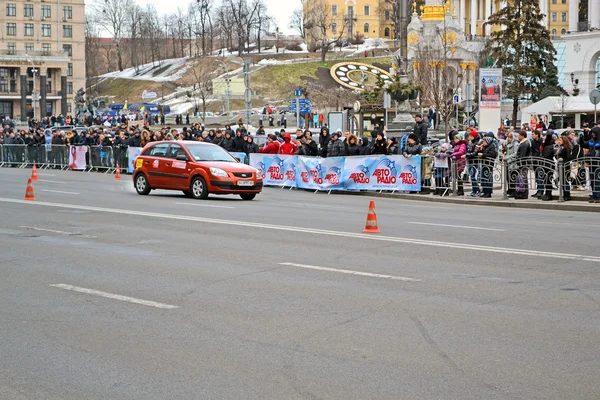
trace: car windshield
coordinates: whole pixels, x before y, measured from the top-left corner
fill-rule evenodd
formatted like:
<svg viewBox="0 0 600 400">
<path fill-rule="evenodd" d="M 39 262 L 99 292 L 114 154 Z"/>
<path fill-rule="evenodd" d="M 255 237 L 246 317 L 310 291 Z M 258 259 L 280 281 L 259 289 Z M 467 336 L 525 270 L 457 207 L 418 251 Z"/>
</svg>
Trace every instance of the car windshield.
<svg viewBox="0 0 600 400">
<path fill-rule="evenodd" d="M 221 147 L 215 145 L 187 144 L 187 148 L 195 161 L 210 161 L 233 162 L 237 162 L 237 160 L 233 157 Z"/>
</svg>

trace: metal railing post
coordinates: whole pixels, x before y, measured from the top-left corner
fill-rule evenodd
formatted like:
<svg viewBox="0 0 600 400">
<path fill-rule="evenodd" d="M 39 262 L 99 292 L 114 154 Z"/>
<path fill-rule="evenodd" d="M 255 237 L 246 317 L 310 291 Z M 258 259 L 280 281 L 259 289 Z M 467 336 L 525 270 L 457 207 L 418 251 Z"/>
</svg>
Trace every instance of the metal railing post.
<svg viewBox="0 0 600 400">
<path fill-rule="evenodd" d="M 450 157 L 451 169 L 452 189 L 452 195 L 454 196 L 458 196 L 457 191 L 458 190 L 457 183 L 457 174 L 458 176 L 457 167 L 457 160 L 453 159 L 454 158 Z"/>
<path fill-rule="evenodd" d="M 508 191 L 509 179 L 508 168 L 508 164 L 504 158 L 502 161 L 501 185 L 503 194 L 502 196 L 502 200 L 508 200 Z"/>
<path fill-rule="evenodd" d="M 558 186 L 559 197 L 558 202 L 564 202 L 564 189 L 565 179 L 564 168 L 565 168 L 564 164 L 564 160 L 561 158 L 559 158 L 558 163 L 558 171 L 559 177 L 558 182 L 559 188 Z"/>
</svg>

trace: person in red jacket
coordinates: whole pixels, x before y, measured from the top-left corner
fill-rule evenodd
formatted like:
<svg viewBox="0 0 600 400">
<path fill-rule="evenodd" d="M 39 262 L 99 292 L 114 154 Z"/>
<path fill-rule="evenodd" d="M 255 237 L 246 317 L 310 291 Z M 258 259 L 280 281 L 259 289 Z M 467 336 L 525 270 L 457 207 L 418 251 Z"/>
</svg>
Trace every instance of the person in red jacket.
<svg viewBox="0 0 600 400">
<path fill-rule="evenodd" d="M 260 154 L 261 153 L 270 154 L 278 154 L 279 152 L 280 143 L 277 141 L 277 137 L 273 134 L 269 134 L 267 137 L 268 143 L 263 147 L 259 149 Z"/>
<path fill-rule="evenodd" d="M 297 145 L 293 140 L 292 142 L 291 135 L 288 133 L 284 133 L 282 136 L 284 142 L 281 145 L 279 149 L 279 153 L 281 154 L 288 155 L 295 155 L 297 150 Z"/>
</svg>

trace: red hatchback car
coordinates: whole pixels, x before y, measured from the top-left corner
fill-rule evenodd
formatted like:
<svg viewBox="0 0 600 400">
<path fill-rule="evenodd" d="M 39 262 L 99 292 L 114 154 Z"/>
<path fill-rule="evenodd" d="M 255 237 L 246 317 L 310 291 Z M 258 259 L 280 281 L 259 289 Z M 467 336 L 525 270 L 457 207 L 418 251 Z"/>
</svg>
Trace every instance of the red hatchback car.
<svg viewBox="0 0 600 400">
<path fill-rule="evenodd" d="M 173 141 L 150 142 L 142 151 L 140 155 L 136 160 L 133 176 L 134 185 L 138 194 L 147 195 L 153 189 L 181 190 L 186 196 L 204 200 L 210 194 L 239 194 L 243 200 L 251 200 L 262 191 L 263 184 L 262 179 L 255 168 L 241 163 L 229 153 L 219 146 L 212 144 L 199 142 Z"/>
</svg>

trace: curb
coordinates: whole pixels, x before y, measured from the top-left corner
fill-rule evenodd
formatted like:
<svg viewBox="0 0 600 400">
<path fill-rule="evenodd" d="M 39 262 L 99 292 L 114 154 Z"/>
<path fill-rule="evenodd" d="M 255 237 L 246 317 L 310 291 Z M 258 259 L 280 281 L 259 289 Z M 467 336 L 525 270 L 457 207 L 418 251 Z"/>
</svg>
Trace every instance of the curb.
<svg viewBox="0 0 600 400">
<path fill-rule="evenodd" d="M 600 206 L 591 206 L 573 203 L 578 203 L 581 201 L 574 201 L 559 203 L 555 201 L 551 202 L 542 202 L 536 203 L 524 201 L 523 202 L 511 200 L 483 199 L 469 199 L 462 197 L 443 197 L 427 195 L 397 193 L 399 194 L 371 192 L 332 192 L 332 194 L 348 194 L 358 196 L 365 196 L 394 199 L 440 203 L 481 206 L 544 210 L 572 211 L 583 212 L 600 212 Z"/>
</svg>

